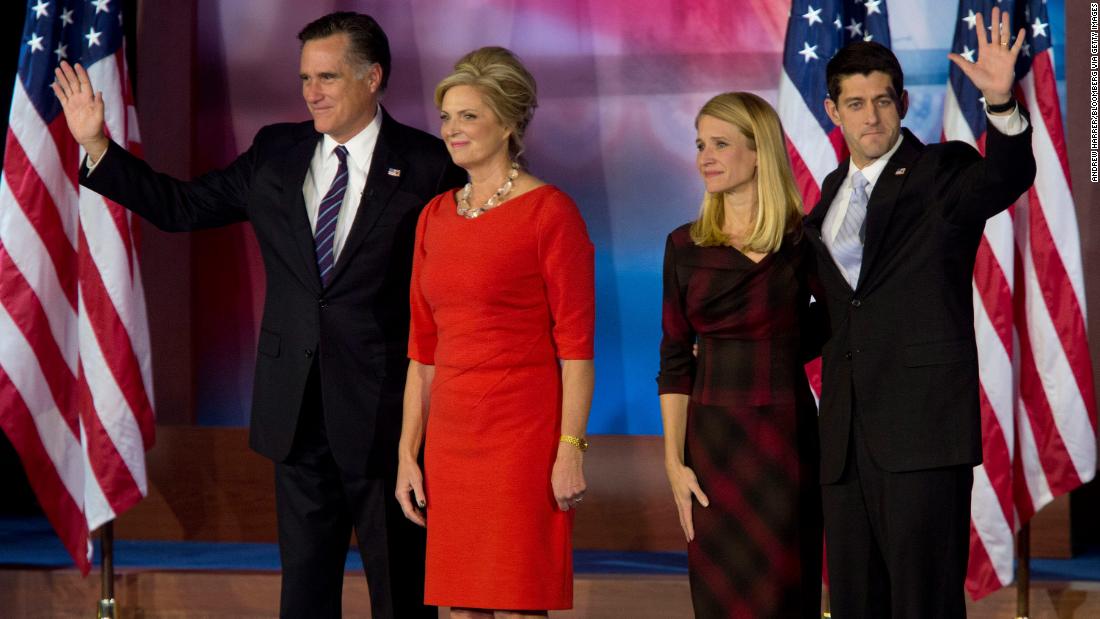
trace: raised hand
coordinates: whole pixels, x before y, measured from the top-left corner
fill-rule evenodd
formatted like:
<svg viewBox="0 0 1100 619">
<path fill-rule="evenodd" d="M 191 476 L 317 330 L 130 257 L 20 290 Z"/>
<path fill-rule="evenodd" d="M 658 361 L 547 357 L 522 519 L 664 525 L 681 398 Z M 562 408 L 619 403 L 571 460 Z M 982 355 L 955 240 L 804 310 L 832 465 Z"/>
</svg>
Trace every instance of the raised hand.
<svg viewBox="0 0 1100 619">
<path fill-rule="evenodd" d="M 61 103 L 69 129 L 75 140 L 86 150 L 93 161 L 98 160 L 108 147 L 109 142 L 104 132 L 104 105 L 102 92 L 95 92 L 85 69 L 78 63 L 73 67 L 63 60 L 59 67 L 55 69 L 55 82 L 50 86 Z"/>
<path fill-rule="evenodd" d="M 1015 78 L 1014 71 L 1017 57 L 1025 39 L 1025 29 L 1019 29 L 1015 43 L 1009 47 L 1010 18 L 1007 12 L 1002 13 L 999 8 L 993 7 L 990 19 L 994 25 L 987 38 L 983 15 L 979 13 L 976 17 L 976 23 L 978 46 L 978 57 L 976 62 L 971 62 L 957 53 L 952 53 L 948 56 L 982 93 L 988 104 L 994 105 L 1004 103 L 1010 99 Z"/>
</svg>

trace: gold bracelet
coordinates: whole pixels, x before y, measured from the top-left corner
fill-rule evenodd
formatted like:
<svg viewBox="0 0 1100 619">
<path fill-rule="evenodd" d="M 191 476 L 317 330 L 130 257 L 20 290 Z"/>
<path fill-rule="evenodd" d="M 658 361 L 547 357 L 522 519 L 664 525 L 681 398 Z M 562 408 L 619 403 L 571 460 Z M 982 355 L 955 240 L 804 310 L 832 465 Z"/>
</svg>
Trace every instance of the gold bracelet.
<svg viewBox="0 0 1100 619">
<path fill-rule="evenodd" d="M 587 451 L 589 444 L 587 439 L 563 434 L 560 438 L 560 442 L 569 444 L 577 448 L 582 452 Z"/>
</svg>

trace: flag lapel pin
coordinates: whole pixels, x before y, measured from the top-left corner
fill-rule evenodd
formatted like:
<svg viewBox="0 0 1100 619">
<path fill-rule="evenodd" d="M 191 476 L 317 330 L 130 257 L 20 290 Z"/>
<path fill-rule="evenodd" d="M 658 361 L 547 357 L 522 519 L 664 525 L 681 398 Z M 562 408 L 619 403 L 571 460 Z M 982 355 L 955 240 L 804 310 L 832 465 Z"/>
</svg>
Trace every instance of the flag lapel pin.
<svg viewBox="0 0 1100 619">
<path fill-rule="evenodd" d="M 905 174 L 907 170 L 905 167 L 901 167 L 896 170 L 894 174 L 896 175 L 894 176 L 901 176 Z"/>
<path fill-rule="evenodd" d="M 400 177 L 401 175 L 401 170 L 396 168 L 389 168 L 387 172 L 389 176 L 396 177 Z"/>
</svg>

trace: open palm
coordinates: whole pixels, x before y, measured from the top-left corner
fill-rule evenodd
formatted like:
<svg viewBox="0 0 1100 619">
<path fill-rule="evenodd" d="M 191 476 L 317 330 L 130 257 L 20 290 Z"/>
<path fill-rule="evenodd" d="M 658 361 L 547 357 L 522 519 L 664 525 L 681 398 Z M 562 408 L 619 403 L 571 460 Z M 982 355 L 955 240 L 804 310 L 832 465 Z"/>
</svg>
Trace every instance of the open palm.
<svg viewBox="0 0 1100 619">
<path fill-rule="evenodd" d="M 105 149 L 107 140 L 104 133 L 104 104 L 101 92 L 95 92 L 85 69 L 79 63 L 74 67 L 63 61 L 55 71 L 56 80 L 51 87 L 61 103 L 68 127 L 75 140 L 83 146 L 90 153 L 100 154 Z"/>
<path fill-rule="evenodd" d="M 991 22 L 996 26 L 991 28 L 987 39 L 983 15 L 976 15 L 976 23 L 978 46 L 978 57 L 976 62 L 971 62 L 957 53 L 949 54 L 949 59 L 954 62 L 982 93 L 988 103 L 993 104 L 1003 103 L 1010 98 L 1015 78 L 1015 63 L 1025 38 L 1024 29 L 1019 30 L 1015 43 L 1009 47 L 1010 18 L 1007 12 L 1001 12 L 996 6 L 991 12 Z"/>
</svg>

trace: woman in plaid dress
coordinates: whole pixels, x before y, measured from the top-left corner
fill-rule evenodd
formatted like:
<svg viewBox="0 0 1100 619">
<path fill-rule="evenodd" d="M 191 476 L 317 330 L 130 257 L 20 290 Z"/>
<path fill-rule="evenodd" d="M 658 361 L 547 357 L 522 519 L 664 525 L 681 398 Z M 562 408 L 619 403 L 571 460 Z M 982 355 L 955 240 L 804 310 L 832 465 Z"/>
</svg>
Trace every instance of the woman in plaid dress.
<svg viewBox="0 0 1100 619">
<path fill-rule="evenodd" d="M 815 405 L 803 369 L 805 341 L 801 333 L 810 311 L 803 262 L 809 255 L 800 237 L 801 201 L 794 184 L 778 115 L 765 101 L 750 93 L 724 93 L 708 101 L 697 115 L 697 165 L 707 191 L 699 218 L 674 230 L 667 238 L 664 263 L 663 337 L 658 381 L 665 435 L 666 468 L 688 545 L 691 590 L 696 617 L 819 617 L 822 543 Z"/>
</svg>

